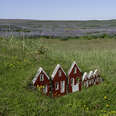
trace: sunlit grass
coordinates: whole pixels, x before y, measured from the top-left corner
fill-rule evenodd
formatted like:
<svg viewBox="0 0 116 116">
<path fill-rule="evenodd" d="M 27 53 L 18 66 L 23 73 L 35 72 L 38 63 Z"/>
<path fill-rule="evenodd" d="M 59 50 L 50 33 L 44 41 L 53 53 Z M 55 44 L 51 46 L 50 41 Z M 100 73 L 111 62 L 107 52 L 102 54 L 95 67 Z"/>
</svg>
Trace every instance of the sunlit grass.
<svg viewBox="0 0 116 116">
<path fill-rule="evenodd" d="M 14 115 L 22 116 L 20 115 L 31 116 L 37 116 L 35 115 L 44 116 L 68 116 L 70 115 L 75 116 L 79 115 L 80 116 L 103 116 L 116 115 L 116 99 L 115 101 L 116 93 L 116 48 L 115 44 L 116 40 L 114 39 L 109 39 L 85 40 L 83 39 L 62 41 L 57 39 L 43 39 L 45 38 L 37 39 L 27 39 L 21 40 L 23 39 L 0 39 L 0 113 L 3 115 L 16 116 Z M 96 86 L 86 89 L 82 89 L 82 91 L 78 92 L 54 99 L 46 96 L 41 95 L 41 94 L 38 90 L 34 90 L 31 85 L 31 81 L 35 74 L 37 70 L 41 65 L 50 77 L 53 70 L 57 64 L 61 64 L 64 69 L 66 73 L 70 67 L 71 63 L 75 60 L 83 72 L 92 70 L 96 68 L 100 70 L 102 78 L 104 79 L 104 82 L 98 86 Z"/>
</svg>

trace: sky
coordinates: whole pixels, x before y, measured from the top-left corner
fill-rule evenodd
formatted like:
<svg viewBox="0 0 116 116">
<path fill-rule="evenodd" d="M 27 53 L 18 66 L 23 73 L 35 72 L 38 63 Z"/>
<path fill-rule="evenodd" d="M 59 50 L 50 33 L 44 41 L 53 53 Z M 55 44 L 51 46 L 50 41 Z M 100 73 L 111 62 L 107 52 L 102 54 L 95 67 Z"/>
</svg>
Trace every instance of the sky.
<svg viewBox="0 0 116 116">
<path fill-rule="evenodd" d="M 0 18 L 5 19 L 27 19 L 44 20 L 101 20 L 116 19 L 116 0 L 0 0 Z"/>
</svg>

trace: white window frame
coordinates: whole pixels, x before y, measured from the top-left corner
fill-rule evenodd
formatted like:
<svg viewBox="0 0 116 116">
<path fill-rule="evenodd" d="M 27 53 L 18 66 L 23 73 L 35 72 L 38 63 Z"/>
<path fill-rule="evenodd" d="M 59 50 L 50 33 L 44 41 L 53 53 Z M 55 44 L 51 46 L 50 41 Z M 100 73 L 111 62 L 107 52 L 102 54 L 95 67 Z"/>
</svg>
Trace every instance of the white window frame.
<svg viewBox="0 0 116 116">
<path fill-rule="evenodd" d="M 80 83 L 80 78 L 78 77 L 76 77 L 76 83 L 80 84 L 78 83 Z"/>
<path fill-rule="evenodd" d="M 58 72 L 58 76 L 61 77 L 62 75 L 62 73 L 60 69 Z"/>
<path fill-rule="evenodd" d="M 43 89 L 43 93 L 45 93 L 46 95 L 48 88 L 48 86 L 46 84 Z"/>
<path fill-rule="evenodd" d="M 64 80 L 60 82 L 61 86 L 61 93 L 64 93 L 65 91 L 65 80 Z"/>
<path fill-rule="evenodd" d="M 71 86 L 75 85 L 74 84 L 74 78 L 71 78 Z"/>
<path fill-rule="evenodd" d="M 59 90 L 59 82 L 56 82 L 55 85 L 55 90 Z"/>
<path fill-rule="evenodd" d="M 40 80 L 41 82 L 44 81 L 44 74 L 40 74 Z"/>
<path fill-rule="evenodd" d="M 86 82 L 86 87 L 88 87 L 89 83 L 88 79 Z"/>
<path fill-rule="evenodd" d="M 77 72 L 77 67 L 74 67 L 74 74 L 78 73 Z"/>
</svg>

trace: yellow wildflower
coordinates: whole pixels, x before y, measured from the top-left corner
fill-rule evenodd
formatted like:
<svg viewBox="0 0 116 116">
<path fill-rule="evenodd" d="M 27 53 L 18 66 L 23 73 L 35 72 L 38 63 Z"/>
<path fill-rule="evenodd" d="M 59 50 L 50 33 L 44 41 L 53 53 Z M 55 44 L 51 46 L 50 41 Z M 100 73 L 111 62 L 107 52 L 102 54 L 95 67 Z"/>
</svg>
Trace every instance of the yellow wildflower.
<svg viewBox="0 0 116 116">
<path fill-rule="evenodd" d="M 87 106 L 86 110 L 88 111 L 89 108 Z"/>
<path fill-rule="evenodd" d="M 39 88 L 39 85 L 37 85 L 37 88 Z"/>
<path fill-rule="evenodd" d="M 111 105 L 107 104 L 106 103 L 106 107 L 109 107 Z"/>
<path fill-rule="evenodd" d="M 116 114 L 116 111 L 111 111 L 112 114 Z"/>
<path fill-rule="evenodd" d="M 43 89 L 46 87 L 42 86 Z"/>
<path fill-rule="evenodd" d="M 107 98 L 107 96 L 104 96 L 105 101 Z"/>
<path fill-rule="evenodd" d="M 84 109 L 86 106 L 87 105 L 84 105 Z"/>
<path fill-rule="evenodd" d="M 105 109 L 104 112 L 105 113 L 106 113 Z"/>
</svg>

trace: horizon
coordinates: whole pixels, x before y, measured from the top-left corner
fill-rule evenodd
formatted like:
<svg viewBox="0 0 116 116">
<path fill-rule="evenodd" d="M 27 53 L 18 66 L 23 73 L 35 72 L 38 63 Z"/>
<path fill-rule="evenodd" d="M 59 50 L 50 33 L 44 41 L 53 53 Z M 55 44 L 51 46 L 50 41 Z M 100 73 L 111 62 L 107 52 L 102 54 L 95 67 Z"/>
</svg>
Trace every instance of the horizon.
<svg viewBox="0 0 116 116">
<path fill-rule="evenodd" d="M 26 19 L 20 18 L 21 19 L 16 18 L 18 19 L 13 18 L 15 19 L 11 18 L 13 19 L 4 18 L 0 18 L 0 20 L 25 20 L 30 21 L 28 20 L 33 21 L 108 21 L 116 20 L 116 19 L 94 19 L 82 20 L 84 19 L 80 20 L 64 20 L 66 19 L 62 20 L 56 20 L 58 19 L 54 20 L 56 19 L 52 20 L 53 19 L 49 20 L 46 19 L 46 20 L 45 19 L 41 20 L 43 19 L 39 20 L 41 19 Z"/>
<path fill-rule="evenodd" d="M 68 0 L 70 1 L 64 0 L 58 0 L 60 1 L 54 0 L 38 0 L 40 1 L 33 0 L 27 1 L 29 0 L 22 0 L 18 1 L 14 0 L 11 1 L 7 0 L 1 0 L 0 3 L 0 11 L 1 11 L 0 15 L 0 19 L 16 19 L 35 20 L 69 20 L 78 21 L 83 20 L 81 21 L 92 20 L 109 20 L 116 19 L 116 15 L 114 15 L 115 10 L 116 12 L 116 6 L 115 8 L 116 1 L 112 0 L 108 1 L 104 0 L 93 0 L 95 1 L 89 0 L 86 1 L 82 0 L 77 0 L 79 1 L 73 0 Z"/>
</svg>

